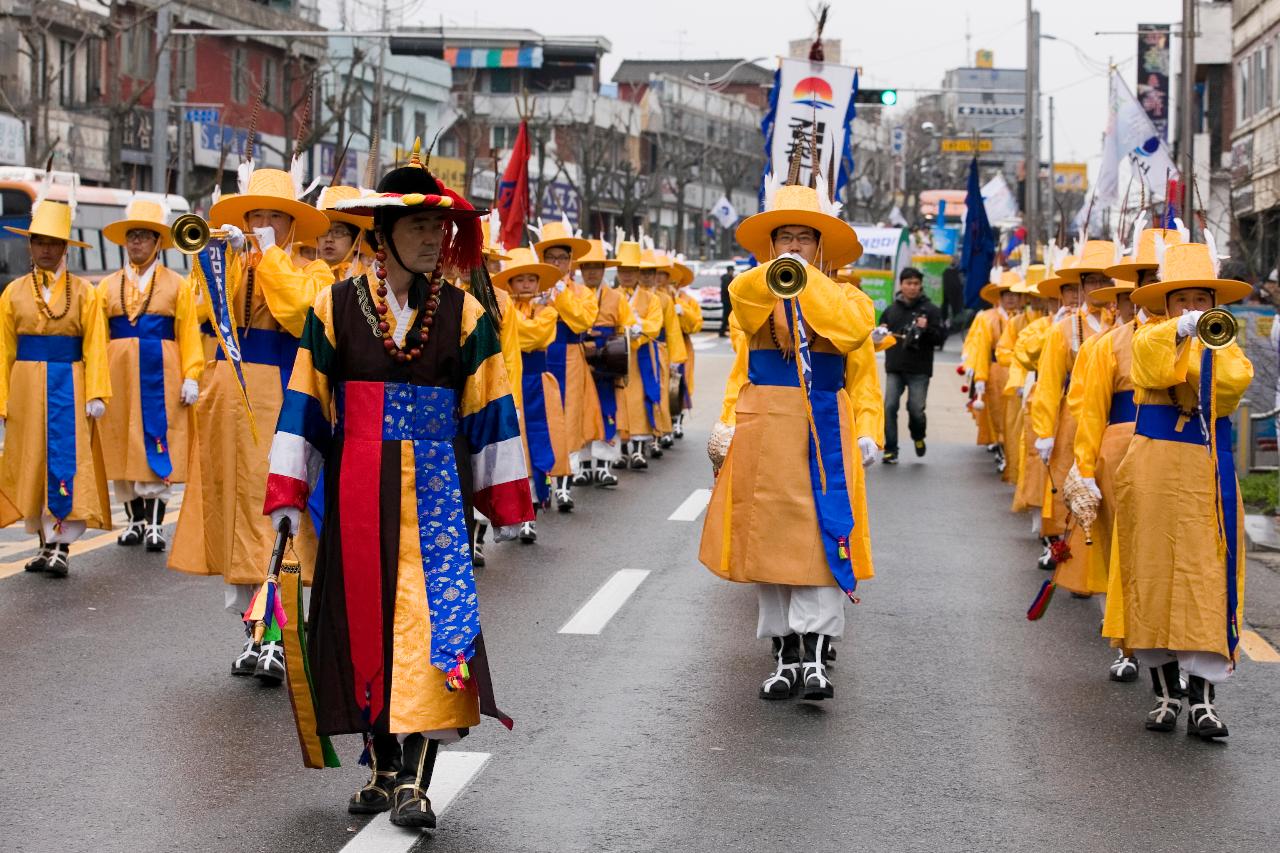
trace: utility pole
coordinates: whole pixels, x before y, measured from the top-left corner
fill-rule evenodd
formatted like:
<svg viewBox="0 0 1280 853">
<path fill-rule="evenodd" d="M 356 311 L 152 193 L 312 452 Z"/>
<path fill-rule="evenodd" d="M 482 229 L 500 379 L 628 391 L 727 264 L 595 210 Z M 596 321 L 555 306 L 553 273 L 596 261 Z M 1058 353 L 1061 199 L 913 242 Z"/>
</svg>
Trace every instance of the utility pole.
<svg viewBox="0 0 1280 853">
<path fill-rule="evenodd" d="M 157 8 L 155 33 L 156 73 L 154 83 L 152 133 L 152 190 L 163 194 L 167 192 L 168 160 L 168 130 L 170 107 L 171 77 L 170 54 L 168 50 L 168 42 L 171 26 L 171 6 L 166 3 Z"/>
<path fill-rule="evenodd" d="M 1054 220 L 1056 209 L 1055 145 L 1054 120 L 1054 98 L 1051 94 L 1048 98 L 1048 132 L 1049 152 L 1048 209 L 1047 214 L 1048 232 L 1045 236 L 1046 242 L 1054 232 Z M 1034 245 L 1031 249 L 1034 263 Z"/>
<path fill-rule="evenodd" d="M 1024 223 L 1027 244 L 1033 247 L 1039 243 L 1039 141 L 1037 120 L 1039 48 L 1039 13 L 1032 9 L 1032 0 L 1026 0 L 1027 22 L 1027 57 L 1025 77 L 1025 140 Z"/>
<path fill-rule="evenodd" d="M 1192 209 L 1194 196 L 1193 191 L 1195 112 L 1195 0 L 1183 0 L 1182 41 L 1182 64 L 1180 84 L 1179 123 L 1179 168 L 1182 178 L 1182 197 L 1179 211 L 1193 239 L 1195 235 L 1196 224 Z"/>
<path fill-rule="evenodd" d="M 710 86 L 710 72 L 703 72 L 703 105 L 705 126 L 702 141 L 699 171 L 699 180 L 701 184 L 700 203 L 700 209 L 697 220 L 701 234 L 701 256 L 705 261 L 709 256 L 709 238 L 704 224 L 708 209 L 707 194 L 707 180 L 706 163 L 712 123 L 709 104 Z"/>
<path fill-rule="evenodd" d="M 177 183 L 175 189 L 175 193 L 186 198 L 186 190 L 189 159 L 187 153 L 188 148 L 187 144 L 188 122 L 183 114 L 184 106 L 179 106 L 177 142 Z M 184 72 L 195 59 L 194 54 L 195 45 L 190 42 L 186 37 L 180 37 L 178 42 L 184 49 L 184 59 L 183 68 Z M 178 100 L 180 105 L 185 105 L 189 95 L 186 84 L 187 76 L 185 72 L 179 82 Z"/>
</svg>

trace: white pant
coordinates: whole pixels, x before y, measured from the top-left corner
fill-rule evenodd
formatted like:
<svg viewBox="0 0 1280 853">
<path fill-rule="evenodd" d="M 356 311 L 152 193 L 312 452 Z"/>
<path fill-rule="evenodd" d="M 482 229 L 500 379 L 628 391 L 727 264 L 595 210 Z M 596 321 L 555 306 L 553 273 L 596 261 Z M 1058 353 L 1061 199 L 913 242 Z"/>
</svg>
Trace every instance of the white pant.
<svg viewBox="0 0 1280 853">
<path fill-rule="evenodd" d="M 789 634 L 817 633 L 832 637 L 842 637 L 844 626 L 844 602 L 848 599 L 840 588 L 833 586 L 793 586 L 761 583 L 756 585 L 759 605 L 758 638 L 780 637 Z"/>
<path fill-rule="evenodd" d="M 45 513 L 38 519 L 32 518 L 24 519 L 24 525 L 26 532 L 31 533 L 41 532 L 46 544 L 71 544 L 78 540 L 85 532 L 87 528 L 86 522 L 79 520 L 64 520 L 59 527 L 55 527 L 56 520 L 52 515 Z"/>
<path fill-rule="evenodd" d="M 582 453 L 597 461 L 614 462 L 621 458 L 621 444 L 616 438 L 612 443 L 599 440 L 594 440 L 584 447 Z"/>
<path fill-rule="evenodd" d="M 1229 659 L 1216 653 L 1200 651 L 1171 651 L 1163 649 L 1136 649 L 1133 653 L 1139 664 L 1145 667 L 1155 668 L 1176 660 L 1183 671 L 1192 676 L 1198 676 L 1213 684 L 1218 684 L 1226 680 L 1231 674 L 1234 668 Z"/>
<path fill-rule="evenodd" d="M 136 498 L 151 499 L 166 498 L 170 490 L 170 485 L 163 482 L 113 481 L 113 489 L 116 500 L 120 502 L 128 502 Z"/>
</svg>

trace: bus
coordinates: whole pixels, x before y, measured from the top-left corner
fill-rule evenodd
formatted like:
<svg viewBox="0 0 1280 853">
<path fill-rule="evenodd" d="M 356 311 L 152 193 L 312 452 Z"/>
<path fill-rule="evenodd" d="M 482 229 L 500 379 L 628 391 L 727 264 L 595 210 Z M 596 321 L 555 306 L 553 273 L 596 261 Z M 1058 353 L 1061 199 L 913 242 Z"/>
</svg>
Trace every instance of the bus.
<svg viewBox="0 0 1280 853">
<path fill-rule="evenodd" d="M 124 249 L 106 240 L 101 231 L 107 224 L 122 219 L 129 201 L 136 197 L 160 202 L 166 205 L 172 218 L 189 211 L 188 202 L 179 195 L 136 192 L 117 188 L 80 186 L 78 174 L 67 172 L 51 172 L 47 178 L 43 170 L 27 167 L 0 167 L 0 226 L 29 227 L 33 204 L 46 180 L 50 184 L 47 199 L 65 202 L 74 197 L 76 205 L 72 234 L 73 238 L 89 244 L 90 248 L 69 247 L 67 263 L 68 270 L 95 283 L 109 274 L 122 268 L 126 262 Z M 29 272 L 30 266 L 26 238 L 0 228 L 0 291 L 11 281 Z M 175 250 L 164 251 L 163 264 L 184 275 L 190 269 L 190 258 Z"/>
</svg>

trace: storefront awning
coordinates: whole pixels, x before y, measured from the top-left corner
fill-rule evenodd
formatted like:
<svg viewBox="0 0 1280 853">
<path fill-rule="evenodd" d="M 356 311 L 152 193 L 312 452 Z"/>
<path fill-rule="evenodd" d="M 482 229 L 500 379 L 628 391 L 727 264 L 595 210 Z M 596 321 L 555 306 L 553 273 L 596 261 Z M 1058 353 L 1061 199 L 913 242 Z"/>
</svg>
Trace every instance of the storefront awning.
<svg viewBox="0 0 1280 853">
<path fill-rule="evenodd" d="M 543 64 L 543 48 L 539 46 L 528 46 L 517 48 L 462 48 L 445 46 L 444 51 L 444 59 L 452 68 L 541 68 Z"/>
</svg>

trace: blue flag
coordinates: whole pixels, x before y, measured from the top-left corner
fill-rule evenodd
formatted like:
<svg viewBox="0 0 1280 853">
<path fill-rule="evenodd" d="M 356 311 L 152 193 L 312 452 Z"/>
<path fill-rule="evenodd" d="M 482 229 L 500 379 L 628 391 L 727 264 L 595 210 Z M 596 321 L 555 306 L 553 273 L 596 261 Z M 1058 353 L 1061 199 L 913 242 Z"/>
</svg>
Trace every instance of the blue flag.
<svg viewBox="0 0 1280 853">
<path fill-rule="evenodd" d="M 966 200 L 967 215 L 961 257 L 961 268 L 965 277 L 965 307 L 971 309 L 981 308 L 983 304 L 978 292 L 988 283 L 996 249 L 990 225 L 982 197 L 978 171 L 978 163 L 976 155 L 970 163 Z"/>
<path fill-rule="evenodd" d="M 257 433 L 252 410 L 247 394 L 239 339 L 232 316 L 229 295 L 227 291 L 225 241 L 212 238 L 197 255 L 193 271 L 210 306 L 211 323 L 224 356 L 233 369 L 242 397 L 251 431 L 256 441 Z"/>
</svg>

